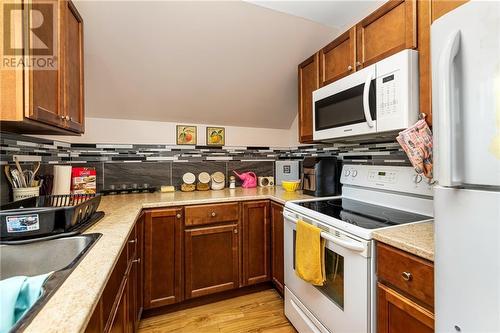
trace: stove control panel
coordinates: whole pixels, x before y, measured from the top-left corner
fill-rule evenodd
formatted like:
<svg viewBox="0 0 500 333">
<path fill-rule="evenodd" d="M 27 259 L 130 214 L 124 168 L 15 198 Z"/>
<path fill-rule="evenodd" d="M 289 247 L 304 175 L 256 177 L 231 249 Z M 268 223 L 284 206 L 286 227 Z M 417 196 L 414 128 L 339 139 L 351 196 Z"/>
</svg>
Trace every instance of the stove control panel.
<svg viewBox="0 0 500 333">
<path fill-rule="evenodd" d="M 341 183 L 345 185 L 352 185 L 362 187 L 381 189 L 392 191 L 408 193 L 428 196 L 432 196 L 432 187 L 425 177 L 416 173 L 412 167 L 396 166 L 382 166 L 360 165 L 344 165 L 341 177 Z"/>
</svg>

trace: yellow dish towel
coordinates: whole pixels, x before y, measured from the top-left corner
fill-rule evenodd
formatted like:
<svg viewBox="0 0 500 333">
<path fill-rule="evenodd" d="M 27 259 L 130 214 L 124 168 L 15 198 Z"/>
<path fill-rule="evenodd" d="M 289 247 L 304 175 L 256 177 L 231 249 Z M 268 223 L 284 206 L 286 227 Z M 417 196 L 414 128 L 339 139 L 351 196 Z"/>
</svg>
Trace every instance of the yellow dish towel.
<svg viewBox="0 0 500 333">
<path fill-rule="evenodd" d="M 296 275 L 305 281 L 317 286 L 322 286 L 325 281 L 324 253 L 325 249 L 325 240 L 321 238 L 321 229 L 315 226 L 300 220 L 297 222 L 296 233 L 295 264 Z"/>
</svg>

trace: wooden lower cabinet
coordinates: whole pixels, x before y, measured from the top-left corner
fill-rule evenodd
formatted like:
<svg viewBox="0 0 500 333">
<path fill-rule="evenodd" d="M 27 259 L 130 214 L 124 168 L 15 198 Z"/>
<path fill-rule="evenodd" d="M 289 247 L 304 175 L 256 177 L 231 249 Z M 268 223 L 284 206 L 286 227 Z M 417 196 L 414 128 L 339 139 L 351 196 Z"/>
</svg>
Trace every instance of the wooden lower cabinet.
<svg viewBox="0 0 500 333">
<path fill-rule="evenodd" d="M 232 289 L 239 287 L 239 238 L 237 221 L 233 224 L 222 225 L 190 229 L 185 230 L 185 256 L 184 260 L 185 268 L 185 298 L 187 299 L 211 294 Z"/>
<path fill-rule="evenodd" d="M 378 298 L 377 303 L 377 313 L 378 333 L 430 333 L 434 332 L 434 317 L 433 313 L 409 299 L 400 294 L 396 291 L 378 282 L 377 289 Z"/>
<path fill-rule="evenodd" d="M 377 275 L 378 279 L 377 288 L 377 333 L 429 333 L 434 332 L 434 282 L 433 278 L 434 272 L 433 263 L 382 243 L 377 243 Z"/>
<path fill-rule="evenodd" d="M 270 203 L 267 201 L 242 202 L 242 228 L 243 232 L 242 236 L 243 250 L 242 264 L 243 272 L 243 285 L 250 285 L 265 282 L 271 280 L 271 261 L 270 216 Z"/>
<path fill-rule="evenodd" d="M 271 258 L 272 266 L 272 281 L 276 289 L 282 294 L 284 293 L 284 228 L 283 205 L 272 202 L 271 205 L 271 250 L 272 260 Z"/>
<path fill-rule="evenodd" d="M 182 244 L 183 208 L 165 208 L 146 211 L 145 215 L 144 236 L 144 255 L 145 259 L 144 270 L 144 308 L 149 309 L 179 302 L 183 299 L 182 258 L 183 247 Z"/>
<path fill-rule="evenodd" d="M 93 333 L 109 332 L 118 333 L 132 333 L 136 331 L 138 326 L 138 318 L 140 318 L 142 302 L 139 298 L 139 292 L 143 287 L 139 274 L 140 264 L 143 260 L 140 238 L 142 236 L 141 232 L 143 217 L 138 219 L 122 251 L 100 298 L 84 332 Z"/>
</svg>

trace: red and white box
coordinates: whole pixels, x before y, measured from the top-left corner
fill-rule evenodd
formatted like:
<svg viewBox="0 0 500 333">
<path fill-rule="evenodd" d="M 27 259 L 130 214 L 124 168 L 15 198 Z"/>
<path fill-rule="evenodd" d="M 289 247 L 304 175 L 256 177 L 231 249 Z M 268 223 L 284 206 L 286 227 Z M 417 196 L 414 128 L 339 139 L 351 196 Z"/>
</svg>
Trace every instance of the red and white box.
<svg viewBox="0 0 500 333">
<path fill-rule="evenodd" d="M 96 172 L 95 168 L 79 167 L 72 167 L 72 194 L 96 194 Z"/>
</svg>

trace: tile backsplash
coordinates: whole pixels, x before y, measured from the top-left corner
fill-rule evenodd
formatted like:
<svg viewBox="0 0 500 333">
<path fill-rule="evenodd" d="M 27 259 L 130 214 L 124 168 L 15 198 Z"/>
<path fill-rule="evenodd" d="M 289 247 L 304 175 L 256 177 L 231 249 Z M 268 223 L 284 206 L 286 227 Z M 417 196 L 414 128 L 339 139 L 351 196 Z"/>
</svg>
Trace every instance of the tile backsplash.
<svg viewBox="0 0 500 333">
<path fill-rule="evenodd" d="M 137 184 L 141 186 L 146 183 L 152 186 L 169 185 L 180 186 L 182 174 L 186 172 L 198 173 L 204 171 L 211 173 L 217 171 L 223 172 L 227 177 L 231 175 L 233 170 L 240 171 L 253 171 L 259 176 L 274 176 L 274 161 L 278 159 L 302 159 L 307 156 L 337 156 L 348 163 L 406 165 L 410 165 L 406 155 L 396 141 L 381 143 L 327 144 L 292 147 L 236 147 L 182 146 L 154 144 L 150 145 L 120 144 L 74 144 L 37 138 L 24 135 L 0 132 L 0 165 L 11 164 L 15 155 L 26 164 L 40 161 L 42 165 L 40 173 L 52 173 L 52 164 L 70 164 L 76 166 L 85 166 L 97 168 L 98 190 L 108 189 L 111 184 L 116 186 Z M 0 203 L 6 203 L 11 199 L 10 188 L 3 172 L 2 172 L 0 188 Z"/>
</svg>

